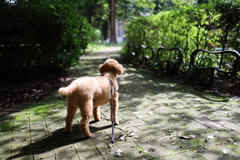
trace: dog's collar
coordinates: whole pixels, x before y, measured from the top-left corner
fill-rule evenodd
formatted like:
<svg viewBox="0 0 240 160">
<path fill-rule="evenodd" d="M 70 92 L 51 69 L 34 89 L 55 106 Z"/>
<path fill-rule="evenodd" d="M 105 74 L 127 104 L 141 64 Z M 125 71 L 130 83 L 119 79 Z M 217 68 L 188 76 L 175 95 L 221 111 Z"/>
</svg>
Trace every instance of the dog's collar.
<svg viewBox="0 0 240 160">
<path fill-rule="evenodd" d="M 111 72 L 104 72 L 100 75 L 104 76 L 106 74 L 111 74 L 109 75 L 115 77 L 115 75 Z"/>
<path fill-rule="evenodd" d="M 103 77 L 105 77 L 109 80 L 111 88 L 111 94 L 115 92 L 118 92 L 118 90 L 116 90 L 113 84 L 113 81 L 109 78 L 105 76 Z"/>
<path fill-rule="evenodd" d="M 117 92 L 119 91 L 115 89 L 113 85 L 113 81 L 107 77 L 105 78 L 108 78 L 111 86 L 111 93 Z"/>
<path fill-rule="evenodd" d="M 116 84 L 114 86 L 113 80 L 115 80 L 115 75 L 111 72 L 104 72 L 101 74 L 104 78 L 105 77 L 109 80 L 111 87 L 111 91 L 113 87 L 113 91 L 115 91 L 112 93 L 117 92 L 119 91 L 116 89 L 115 90 Z"/>
</svg>

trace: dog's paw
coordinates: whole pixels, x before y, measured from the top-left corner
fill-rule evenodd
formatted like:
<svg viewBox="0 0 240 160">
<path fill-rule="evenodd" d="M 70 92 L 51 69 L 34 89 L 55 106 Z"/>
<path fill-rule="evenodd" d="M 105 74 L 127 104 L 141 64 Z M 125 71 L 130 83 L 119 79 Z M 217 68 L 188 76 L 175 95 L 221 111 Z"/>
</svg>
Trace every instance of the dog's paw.
<svg viewBox="0 0 240 160">
<path fill-rule="evenodd" d="M 118 125 L 119 123 L 119 121 L 114 121 L 114 125 Z"/>
<path fill-rule="evenodd" d="M 86 138 L 90 138 L 94 137 L 94 134 L 90 133 L 89 134 L 85 134 L 84 137 Z"/>
<path fill-rule="evenodd" d="M 73 132 L 72 128 L 68 128 L 68 130 L 65 126 L 65 129 L 66 133 L 72 133 Z"/>
</svg>

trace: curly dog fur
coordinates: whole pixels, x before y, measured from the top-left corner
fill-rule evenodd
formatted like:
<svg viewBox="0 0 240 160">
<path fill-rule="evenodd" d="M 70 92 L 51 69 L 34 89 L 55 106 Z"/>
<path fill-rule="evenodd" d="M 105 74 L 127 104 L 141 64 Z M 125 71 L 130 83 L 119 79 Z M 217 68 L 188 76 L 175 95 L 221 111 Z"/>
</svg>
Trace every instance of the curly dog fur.
<svg viewBox="0 0 240 160">
<path fill-rule="evenodd" d="M 107 59 L 104 63 L 100 65 L 98 69 L 102 76 L 94 77 L 82 77 L 77 79 L 72 82 L 69 86 L 60 88 L 58 91 L 59 94 L 66 96 L 68 104 L 66 120 L 66 124 L 65 128 L 67 132 L 72 132 L 72 123 L 75 113 L 79 107 L 81 113 L 82 119 L 80 123 L 80 128 L 83 133 L 85 137 L 91 137 L 94 135 L 90 132 L 89 125 L 89 121 L 93 114 L 95 120 L 98 121 L 101 119 L 100 114 L 100 106 L 104 105 L 109 103 L 111 89 L 110 80 L 113 82 L 113 86 L 115 91 L 117 91 L 119 87 L 116 78 L 123 73 L 123 66 L 113 59 Z M 118 92 L 114 92 L 113 97 L 114 101 L 114 123 L 119 124 L 117 115 L 118 105 L 118 99 L 119 95 Z"/>
</svg>

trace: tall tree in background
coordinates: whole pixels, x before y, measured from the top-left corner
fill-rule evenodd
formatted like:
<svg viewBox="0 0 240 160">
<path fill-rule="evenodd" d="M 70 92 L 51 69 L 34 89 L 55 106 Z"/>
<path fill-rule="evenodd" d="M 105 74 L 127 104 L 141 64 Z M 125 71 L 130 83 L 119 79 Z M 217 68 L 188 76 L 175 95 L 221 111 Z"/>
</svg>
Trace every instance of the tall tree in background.
<svg viewBox="0 0 240 160">
<path fill-rule="evenodd" d="M 78 0 L 74 1 L 78 4 L 78 10 L 79 14 L 87 18 L 89 22 L 92 26 L 101 30 L 102 35 L 104 38 L 102 39 L 106 41 L 108 30 L 109 32 L 110 43 L 117 43 L 116 26 L 116 19 L 126 20 L 130 17 L 143 15 L 146 13 L 150 13 L 151 11 L 152 10 L 148 8 L 154 8 L 154 5 L 155 6 L 153 2 L 148 0 L 136 0 L 132 1 L 128 0 Z"/>
<path fill-rule="evenodd" d="M 131 7 L 134 11 L 135 9 L 136 7 L 140 12 L 139 8 L 141 8 L 143 12 L 144 10 L 143 8 L 152 8 L 152 10 L 155 6 L 155 5 L 152 0 L 133 0 L 135 1 L 127 0 L 108 0 L 110 8 L 110 43 L 117 43 L 116 28 L 117 10 L 121 10 L 122 7 L 120 6 L 126 6 L 126 4 L 131 3 L 132 3 L 132 7 Z M 133 14 L 133 12 L 127 12 L 128 16 L 132 16 Z M 144 12 L 147 13 L 149 13 L 149 9 L 148 12 Z M 129 9 L 128 11 L 130 11 Z M 137 14 L 139 14 L 138 12 Z M 135 8 L 134 7 L 135 5 Z"/>
<path fill-rule="evenodd" d="M 109 17 L 110 21 L 109 25 L 110 27 L 109 26 L 110 30 L 110 37 L 109 42 L 112 43 L 117 43 L 116 30 L 116 1 L 114 0 L 108 0 L 110 11 Z"/>
</svg>

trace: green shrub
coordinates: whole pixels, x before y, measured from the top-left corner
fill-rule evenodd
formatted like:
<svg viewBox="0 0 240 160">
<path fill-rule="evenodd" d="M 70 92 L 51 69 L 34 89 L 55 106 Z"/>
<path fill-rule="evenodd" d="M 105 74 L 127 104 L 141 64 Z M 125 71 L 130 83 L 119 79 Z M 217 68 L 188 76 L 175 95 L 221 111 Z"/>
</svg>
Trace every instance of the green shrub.
<svg viewBox="0 0 240 160">
<path fill-rule="evenodd" d="M 51 1 L 40 0 L 36 1 L 19 1 L 15 4 L 11 4 L 4 1 L 0 1 L 0 65 L 1 81 L 12 81 L 16 82 L 30 80 L 51 74 L 58 74 L 67 69 L 71 66 L 78 60 L 80 55 L 84 53 L 84 51 L 87 46 L 89 37 L 88 38 L 89 26 L 85 19 L 79 16 L 75 12 L 75 6 L 72 2 L 68 1 L 55 0 Z"/>
<path fill-rule="evenodd" d="M 162 46 L 169 48 L 178 47 L 182 49 L 184 54 L 183 64 L 182 62 L 183 67 L 189 65 L 190 55 L 194 50 L 199 48 L 204 49 L 213 50 L 209 44 L 214 43 L 217 37 L 214 30 L 212 30 L 213 24 L 219 19 L 219 15 L 210 8 L 206 8 L 206 6 L 201 6 L 197 7 L 186 7 L 178 10 L 162 11 L 155 15 L 152 15 L 148 17 L 144 17 L 136 18 L 129 22 L 126 28 L 127 36 L 128 42 L 127 40 L 126 47 L 132 44 L 140 46 L 140 45 L 151 46 L 155 49 L 155 55 L 158 48 Z M 161 58 L 165 59 L 168 57 L 163 57 Z"/>
</svg>

